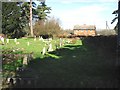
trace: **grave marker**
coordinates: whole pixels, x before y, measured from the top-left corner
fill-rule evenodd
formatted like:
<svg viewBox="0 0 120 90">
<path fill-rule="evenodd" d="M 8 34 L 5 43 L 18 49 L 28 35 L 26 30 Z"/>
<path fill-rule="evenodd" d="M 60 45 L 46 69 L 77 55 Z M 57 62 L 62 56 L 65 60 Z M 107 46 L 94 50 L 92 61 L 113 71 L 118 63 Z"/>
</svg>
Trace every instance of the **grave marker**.
<svg viewBox="0 0 120 90">
<path fill-rule="evenodd" d="M 46 48 L 44 46 L 42 53 L 42 55 L 45 55 L 46 51 Z"/>
<path fill-rule="evenodd" d="M 60 37 L 60 47 L 62 47 L 62 39 Z"/>
<path fill-rule="evenodd" d="M 24 55 L 23 61 L 23 65 L 28 65 L 28 59 L 27 55 Z"/>
<path fill-rule="evenodd" d="M 9 39 L 6 39 L 7 45 L 9 43 Z"/>
<path fill-rule="evenodd" d="M 52 44 L 49 44 L 48 52 L 49 52 L 53 51 Z"/>
<path fill-rule="evenodd" d="M 14 40 L 15 44 L 17 42 L 17 38 L 15 38 Z"/>
<path fill-rule="evenodd" d="M 43 39 L 41 35 L 40 40 L 43 41 L 45 40 Z"/>
<path fill-rule="evenodd" d="M 34 38 L 34 41 L 36 41 L 36 35 Z"/>
<path fill-rule="evenodd" d="M 28 47 L 30 44 L 30 42 L 27 42 Z"/>
</svg>

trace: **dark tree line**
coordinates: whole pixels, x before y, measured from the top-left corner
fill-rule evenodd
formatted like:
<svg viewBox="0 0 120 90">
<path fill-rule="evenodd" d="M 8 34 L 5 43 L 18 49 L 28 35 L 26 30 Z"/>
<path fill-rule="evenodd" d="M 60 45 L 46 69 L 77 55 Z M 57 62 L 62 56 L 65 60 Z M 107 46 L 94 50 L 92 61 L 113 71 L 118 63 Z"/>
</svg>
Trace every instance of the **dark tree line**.
<svg viewBox="0 0 120 90">
<path fill-rule="evenodd" d="M 29 34 L 29 30 L 27 33 L 23 28 L 26 28 L 24 27 L 29 26 L 30 10 L 30 2 L 2 2 L 2 33 L 6 35 L 7 37 L 12 38 L 16 38 L 14 37 L 19 38 L 25 36 L 28 32 Z M 38 5 L 34 2 L 32 2 L 32 7 L 33 5 L 32 10 L 33 11 L 32 14 L 33 20 L 45 20 L 48 16 L 48 15 L 50 12 L 51 8 L 46 6 L 45 2 L 40 2 Z"/>
</svg>

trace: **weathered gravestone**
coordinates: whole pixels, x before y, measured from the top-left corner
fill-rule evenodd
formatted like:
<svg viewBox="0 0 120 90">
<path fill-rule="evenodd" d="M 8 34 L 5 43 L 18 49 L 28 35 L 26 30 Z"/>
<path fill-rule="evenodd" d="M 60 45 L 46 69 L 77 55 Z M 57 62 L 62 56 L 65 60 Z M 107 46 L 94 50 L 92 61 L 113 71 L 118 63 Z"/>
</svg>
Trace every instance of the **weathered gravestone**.
<svg viewBox="0 0 120 90">
<path fill-rule="evenodd" d="M 6 39 L 6 43 L 8 44 L 9 43 L 9 39 Z"/>
<path fill-rule="evenodd" d="M 42 55 L 45 55 L 46 53 L 46 48 L 44 46 L 42 53 Z"/>
<path fill-rule="evenodd" d="M 48 52 L 49 52 L 53 51 L 52 44 L 49 44 Z"/>
<path fill-rule="evenodd" d="M 17 42 L 17 38 L 15 38 L 14 40 L 15 44 Z"/>
<path fill-rule="evenodd" d="M 36 41 L 36 35 L 34 38 L 34 41 Z"/>
<path fill-rule="evenodd" d="M 30 42 L 27 42 L 28 47 L 30 44 Z"/>
<path fill-rule="evenodd" d="M 26 53 L 23 58 L 23 66 L 29 65 L 28 64 L 28 57 Z"/>
<path fill-rule="evenodd" d="M 60 47 L 62 47 L 62 39 L 60 37 Z"/>
</svg>

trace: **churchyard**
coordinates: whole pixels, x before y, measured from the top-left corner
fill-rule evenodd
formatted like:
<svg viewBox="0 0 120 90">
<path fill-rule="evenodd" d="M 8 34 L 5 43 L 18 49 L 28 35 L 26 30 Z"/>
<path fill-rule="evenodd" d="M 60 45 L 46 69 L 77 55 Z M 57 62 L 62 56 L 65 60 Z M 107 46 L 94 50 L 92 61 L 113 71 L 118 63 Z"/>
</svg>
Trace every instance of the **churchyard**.
<svg viewBox="0 0 120 90">
<path fill-rule="evenodd" d="M 114 36 L 109 37 L 105 36 L 99 37 L 85 37 L 85 38 L 81 40 L 80 38 L 75 39 L 75 38 L 71 39 L 65 38 L 46 39 L 38 38 L 31 38 L 13 39 L 5 40 L 4 45 L 0 45 L 2 46 L 3 56 L 3 76 L 8 78 L 3 78 L 4 80 L 3 84 L 7 83 L 7 86 L 5 84 L 4 87 L 5 87 L 10 86 L 8 87 L 17 88 L 55 88 L 53 87 L 59 88 L 57 87 L 64 88 L 77 88 L 75 87 L 81 88 L 85 88 L 90 87 L 97 88 L 101 87 L 114 88 L 119 86 L 118 83 L 118 75 L 116 67 L 116 37 Z M 5 62 L 5 58 L 6 60 L 8 62 Z"/>
</svg>

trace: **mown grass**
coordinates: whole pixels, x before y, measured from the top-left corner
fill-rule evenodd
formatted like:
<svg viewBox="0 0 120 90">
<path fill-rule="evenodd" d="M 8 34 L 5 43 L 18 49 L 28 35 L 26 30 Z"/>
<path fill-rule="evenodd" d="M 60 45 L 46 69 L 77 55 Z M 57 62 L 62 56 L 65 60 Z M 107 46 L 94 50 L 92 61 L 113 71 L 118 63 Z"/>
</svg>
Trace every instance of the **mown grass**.
<svg viewBox="0 0 120 90">
<path fill-rule="evenodd" d="M 21 77 L 25 78 L 30 77 L 30 78 L 37 77 L 36 82 L 37 80 L 37 85 L 35 86 L 30 86 L 32 85 L 26 86 L 21 86 L 24 87 L 29 87 L 48 88 L 115 88 L 119 86 L 118 84 L 116 68 L 115 64 L 116 62 L 116 54 L 114 49 L 115 49 L 116 39 L 115 38 L 113 39 L 110 37 L 104 37 L 103 39 L 99 40 L 98 36 L 97 38 L 85 38 L 82 45 L 78 44 L 73 44 L 65 45 L 64 47 L 49 53 L 48 56 L 49 57 L 41 58 L 36 58 L 36 60 L 35 60 L 28 65 L 28 69 L 21 73 L 20 72 Z M 49 54 L 57 56 L 58 58 L 53 57 L 49 56 Z M 111 42 L 115 44 L 110 44 Z M 105 39 L 106 41 L 103 40 Z"/>
<path fill-rule="evenodd" d="M 77 40 L 79 41 L 75 44 L 66 44 L 65 46 L 47 54 L 46 55 L 44 58 L 38 57 L 37 57 L 28 65 L 26 70 L 18 73 L 23 79 L 26 78 L 32 78 L 36 79 L 36 84 L 35 87 L 33 83 L 27 86 L 24 82 L 24 85 L 22 86 L 15 86 L 18 87 L 23 87 L 46 88 L 114 88 L 118 87 L 118 84 L 117 75 L 115 63 L 116 63 L 116 55 L 115 50 L 116 46 L 116 39 L 113 37 L 102 37 L 104 38 L 98 37 L 87 37 L 89 38 L 85 38 L 81 43 L 81 40 Z M 38 56 L 39 56 L 38 52 L 41 52 L 37 49 L 34 49 L 36 54 Z M 34 41 L 34 43 L 33 48 L 35 44 L 37 46 Z M 30 49 L 30 51 L 33 50 L 33 49 Z"/>
</svg>

